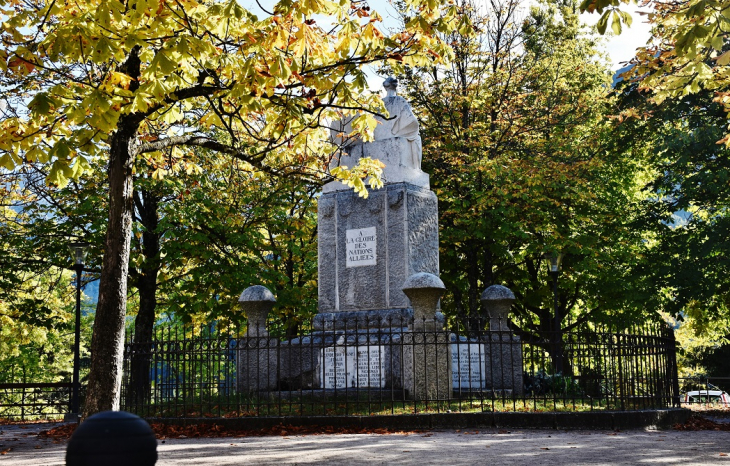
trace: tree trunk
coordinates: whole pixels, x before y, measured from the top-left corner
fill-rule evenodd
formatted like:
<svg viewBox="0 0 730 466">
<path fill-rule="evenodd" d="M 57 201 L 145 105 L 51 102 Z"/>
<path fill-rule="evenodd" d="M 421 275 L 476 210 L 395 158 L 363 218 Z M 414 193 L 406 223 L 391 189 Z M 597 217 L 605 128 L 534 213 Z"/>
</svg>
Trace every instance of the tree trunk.
<svg viewBox="0 0 730 466">
<path fill-rule="evenodd" d="M 108 171 L 109 191 L 109 214 L 102 267 L 99 286 L 99 294 L 91 345 L 91 364 L 83 413 L 83 418 L 99 412 L 119 409 L 121 385 L 127 292 L 127 284 L 133 209 L 133 169 L 135 156 L 133 146 L 141 119 L 139 115 L 124 115 L 119 119 L 115 133 L 111 136 Z M 129 89 L 135 91 L 141 66 L 136 47 L 120 69 L 135 80 Z"/>
<path fill-rule="evenodd" d="M 127 281 L 133 208 L 132 198 L 133 184 L 132 172 L 133 158 L 130 149 L 138 125 L 120 120 L 116 133 L 112 136 L 108 171 L 109 185 L 109 214 L 102 268 L 99 286 L 99 296 L 94 325 L 91 347 L 91 363 L 84 412 L 84 417 L 103 411 L 119 409 L 127 294 Z"/>
<path fill-rule="evenodd" d="M 466 272 L 468 307 L 468 320 L 465 326 L 468 335 L 473 336 L 478 335 L 481 329 L 481 303 L 480 299 L 481 291 L 478 286 L 480 275 L 478 260 L 478 253 L 476 241 L 470 240 L 466 242 L 466 249 L 465 253 L 466 257 Z"/>
<path fill-rule="evenodd" d="M 138 215 L 143 227 L 142 240 L 142 251 L 144 258 L 140 272 L 135 282 L 139 294 L 140 304 L 135 323 L 132 354 L 131 354 L 129 391 L 126 399 L 128 405 L 144 403 L 150 397 L 150 367 L 154 326 L 156 314 L 156 294 L 158 286 L 157 280 L 160 267 L 160 235 L 158 231 L 158 214 L 159 198 L 148 191 L 142 190 L 137 192 L 135 196 L 137 207 Z"/>
</svg>

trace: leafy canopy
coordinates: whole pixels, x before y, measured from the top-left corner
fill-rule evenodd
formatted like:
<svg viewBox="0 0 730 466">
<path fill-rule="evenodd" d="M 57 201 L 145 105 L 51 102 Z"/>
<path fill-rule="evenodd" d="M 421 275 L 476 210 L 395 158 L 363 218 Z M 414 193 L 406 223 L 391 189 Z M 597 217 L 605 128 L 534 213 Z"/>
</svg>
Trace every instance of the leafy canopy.
<svg viewBox="0 0 730 466">
<path fill-rule="evenodd" d="M 454 8 L 443 9 L 438 1 L 408 0 L 405 5 L 415 13 L 404 31 L 388 36 L 380 27 L 381 17 L 362 4 L 343 0 L 281 1 L 262 19 L 233 1 L 165 0 L 86 0 L 80 1 L 0 0 L 1 30 L 0 66 L 6 106 L 0 121 L 0 166 L 10 170 L 28 160 L 52 163 L 47 182 L 62 186 L 89 170 L 91 158 L 104 155 L 121 118 L 139 125 L 129 153 L 153 160 L 171 156 L 184 158 L 188 146 L 204 146 L 278 173 L 322 177 L 328 166 L 325 154 L 334 152 L 327 141 L 326 122 L 362 108 L 384 112 L 381 101 L 373 94 L 366 94 L 366 79 L 361 67 L 373 61 L 389 59 L 395 68 L 442 61 L 448 51 L 434 33 L 453 26 Z M 365 173 L 345 169 L 336 175 L 363 192 Z M 371 134 L 376 122 L 371 114 L 364 114 L 353 123 L 355 131 Z M 364 171 L 377 173 L 378 166 L 372 163 Z"/>
<path fill-rule="evenodd" d="M 561 251 L 566 254 L 560 281 L 559 315 L 592 320 L 629 309 L 626 276 L 641 248 L 641 235 L 628 224 L 636 209 L 636 166 L 629 154 L 612 146 L 614 126 L 607 117 L 614 102 L 609 93 L 610 72 L 600 54 L 597 37 L 582 28 L 571 5 L 544 2 L 533 7 L 529 16 L 516 23 L 524 3 L 519 0 L 495 1 L 493 10 L 464 9 L 480 32 L 471 38 L 450 37 L 455 58 L 450 69 L 419 69 L 409 76 L 408 88 L 424 130 L 424 165 L 432 177 L 433 188 L 439 198 L 440 230 L 440 271 L 447 290 L 442 305 L 447 316 L 474 317 L 482 312 L 479 298 L 485 287 L 497 283 L 509 286 L 517 296 L 516 311 L 523 331 L 531 335 L 550 330 L 554 321 L 552 288 L 542 264 L 544 251 Z"/>
<path fill-rule="evenodd" d="M 641 0 L 638 5 L 647 9 L 648 22 L 652 25 L 652 36 L 647 45 L 638 48 L 633 67 L 628 73 L 641 81 L 641 89 L 651 91 L 656 102 L 660 103 L 669 98 L 678 98 L 697 93 L 704 89 L 716 92 L 715 100 L 724 106 L 726 112 L 730 111 L 730 52 L 726 44 L 727 31 L 730 27 L 730 0 L 691 0 L 675 2 L 668 2 L 653 0 Z M 603 34 L 610 17 L 613 33 L 620 34 L 622 23 L 631 26 L 631 16 L 620 10 L 621 4 L 629 4 L 631 0 L 583 0 L 580 11 L 597 12 L 602 14 L 598 22 L 598 29 Z M 730 144 L 727 132 L 719 142 Z"/>
</svg>

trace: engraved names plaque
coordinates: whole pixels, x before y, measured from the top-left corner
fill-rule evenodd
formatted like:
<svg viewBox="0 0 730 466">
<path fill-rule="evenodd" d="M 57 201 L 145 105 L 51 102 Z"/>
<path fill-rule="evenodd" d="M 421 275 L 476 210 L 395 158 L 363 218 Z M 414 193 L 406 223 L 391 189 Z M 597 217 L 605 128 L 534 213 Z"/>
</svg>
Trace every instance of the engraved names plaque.
<svg viewBox="0 0 730 466">
<path fill-rule="evenodd" d="M 385 384 L 384 346 L 379 345 L 344 347 L 327 347 L 320 351 L 320 365 L 322 373 L 322 386 L 326 389 L 341 389 L 355 387 L 361 388 L 372 387 L 382 388 Z"/>
<path fill-rule="evenodd" d="M 485 388 L 486 382 L 486 362 L 485 345 L 473 343 L 455 344 L 451 343 L 452 367 L 452 381 L 454 389 L 464 389 Z"/>
<path fill-rule="evenodd" d="M 376 248 L 376 227 L 370 227 L 358 229 L 346 230 L 346 268 L 353 267 L 377 265 Z"/>
</svg>

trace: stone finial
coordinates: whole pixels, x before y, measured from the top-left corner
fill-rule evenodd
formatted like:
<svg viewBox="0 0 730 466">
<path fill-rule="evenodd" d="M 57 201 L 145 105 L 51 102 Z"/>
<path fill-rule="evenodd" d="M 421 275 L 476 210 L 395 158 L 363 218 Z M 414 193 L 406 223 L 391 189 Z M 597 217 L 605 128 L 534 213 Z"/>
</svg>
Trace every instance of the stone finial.
<svg viewBox="0 0 730 466">
<path fill-rule="evenodd" d="M 509 300 L 513 301 L 516 299 L 514 293 L 508 288 L 504 286 L 500 285 L 492 285 L 485 289 L 481 296 L 481 301 Z"/>
<path fill-rule="evenodd" d="M 440 278 L 435 275 L 424 272 L 419 272 L 408 277 L 403 285 L 402 289 L 411 302 L 414 314 L 414 319 L 417 324 L 424 321 L 433 322 L 439 300 L 445 291 L 445 287 Z"/>
<path fill-rule="evenodd" d="M 244 290 L 240 296 L 238 301 L 248 320 L 248 332 L 247 336 L 268 336 L 268 332 L 266 328 L 266 322 L 269 314 L 276 300 L 272 292 L 264 286 L 259 285 L 255 285 Z"/>
<path fill-rule="evenodd" d="M 493 285 L 485 289 L 481 296 L 481 300 L 485 306 L 490 318 L 490 330 L 494 331 L 499 330 L 509 330 L 507 325 L 508 313 L 512 304 L 516 300 L 514 293 L 507 287 L 500 285 Z"/>
</svg>

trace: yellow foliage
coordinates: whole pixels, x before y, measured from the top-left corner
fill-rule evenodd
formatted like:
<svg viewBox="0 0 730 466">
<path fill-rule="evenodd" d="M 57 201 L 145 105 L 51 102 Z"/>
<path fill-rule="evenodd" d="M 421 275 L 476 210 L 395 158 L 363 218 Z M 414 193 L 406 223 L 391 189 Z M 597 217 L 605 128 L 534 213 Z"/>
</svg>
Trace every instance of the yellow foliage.
<svg viewBox="0 0 730 466">
<path fill-rule="evenodd" d="M 194 131 L 204 134 L 224 132 L 229 153 L 238 153 L 242 159 L 254 160 L 267 151 L 266 162 L 279 169 L 291 162 L 288 151 L 304 155 L 297 168 L 321 176 L 321 156 L 333 152 L 320 123 L 338 117 L 335 105 L 351 114 L 361 107 L 382 111 L 382 101 L 367 92 L 362 66 L 375 61 L 390 61 L 396 71 L 405 64 L 438 64 L 450 55 L 447 47 L 434 34 L 434 26 L 447 11 L 442 0 L 414 0 L 407 2 L 414 16 L 406 32 L 390 35 L 381 27 L 381 15 L 345 1 L 313 0 L 294 2 L 282 1 L 270 8 L 273 14 L 260 18 L 233 0 L 202 2 L 195 0 L 166 1 L 138 0 L 133 2 L 82 0 L 72 3 L 38 2 L 38 8 L 9 9 L 0 29 L 4 44 L 0 50 L 5 79 L 19 83 L 16 104 L 23 105 L 26 98 L 34 100 L 28 115 L 0 117 L 0 163 L 10 171 L 26 157 L 53 162 L 48 181 L 61 186 L 84 173 L 84 163 L 73 163 L 79 155 L 106 150 L 114 133 L 131 118 L 160 137 L 172 130 L 178 135 Z M 361 125 L 367 139 L 375 127 L 369 120 Z M 143 140 L 129 150 L 146 152 Z M 62 141 L 64 153 L 57 148 Z"/>
</svg>

